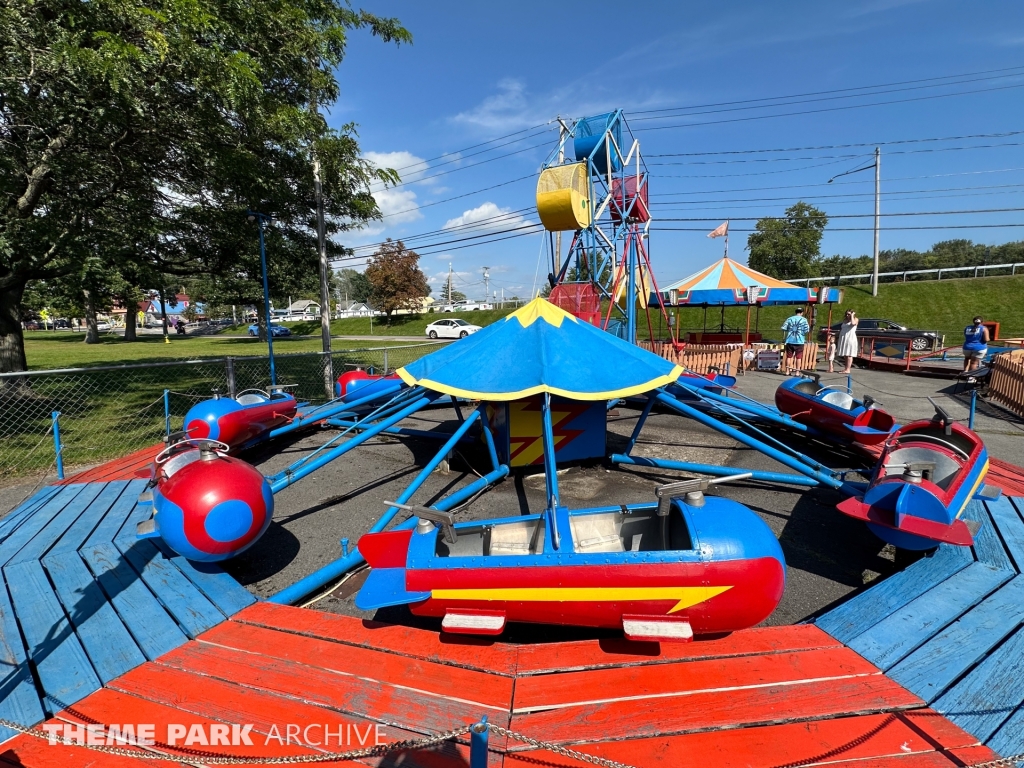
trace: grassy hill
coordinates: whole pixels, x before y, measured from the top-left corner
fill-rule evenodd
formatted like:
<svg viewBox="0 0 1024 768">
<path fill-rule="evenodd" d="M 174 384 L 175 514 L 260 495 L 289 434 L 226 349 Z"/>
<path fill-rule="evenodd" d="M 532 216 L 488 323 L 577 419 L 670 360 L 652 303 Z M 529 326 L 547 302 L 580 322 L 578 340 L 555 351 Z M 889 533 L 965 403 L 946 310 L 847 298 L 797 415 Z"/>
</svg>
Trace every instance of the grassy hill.
<svg viewBox="0 0 1024 768">
<path fill-rule="evenodd" d="M 862 317 L 889 319 L 910 327 L 926 330 L 936 330 L 946 334 L 948 344 L 957 344 L 961 339 L 963 329 L 977 313 L 989 320 L 1000 322 L 1000 338 L 1024 336 L 1024 275 L 983 278 L 880 284 L 878 297 L 871 297 L 870 286 L 845 286 L 843 303 L 833 308 L 833 322 L 839 322 L 847 308 L 852 308 Z M 760 329 L 766 338 L 774 338 L 780 325 L 792 312 L 792 307 L 768 307 L 760 312 Z M 693 308 L 680 310 L 680 328 L 700 329 L 703 315 L 702 309 Z M 727 327 L 742 329 L 745 323 L 746 308 L 727 308 L 725 322 Z M 720 326 L 720 309 L 710 308 L 707 313 L 709 331 Z M 819 316 L 818 324 L 826 324 L 827 312 Z M 641 322 L 646 329 L 646 318 Z"/>
</svg>

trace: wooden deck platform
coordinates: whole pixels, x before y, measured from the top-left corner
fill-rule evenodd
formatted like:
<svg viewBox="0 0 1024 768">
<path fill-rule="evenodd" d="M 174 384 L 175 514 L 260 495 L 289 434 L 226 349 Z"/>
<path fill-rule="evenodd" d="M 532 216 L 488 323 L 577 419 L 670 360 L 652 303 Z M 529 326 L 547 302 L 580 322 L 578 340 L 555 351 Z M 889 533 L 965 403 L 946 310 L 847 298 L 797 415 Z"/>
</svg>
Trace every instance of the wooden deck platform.
<svg viewBox="0 0 1024 768">
<path fill-rule="evenodd" d="M 258 602 L 162 656 L 139 665 L 57 715 L 71 723 L 154 723 L 157 740 L 166 742 L 167 724 L 240 725 L 252 724 L 252 746 L 193 746 L 194 754 L 269 756 L 345 750 L 359 743 L 315 747 L 307 743 L 279 743 L 271 734 L 286 734 L 288 725 L 329 724 L 333 732 L 349 724 L 360 735 L 378 723 L 385 742 L 448 730 L 487 715 L 490 721 L 541 740 L 637 766 L 871 766 L 934 767 L 963 765 L 995 757 L 974 738 L 925 707 L 922 701 L 814 625 L 753 629 L 719 639 L 664 646 L 604 640 L 517 647 L 480 639 L 450 640 L 434 632 L 370 623 L 347 617 Z M 55 746 L 21 734 L 0 747 L 0 764 L 66 767 L 160 765 L 159 761 L 102 756 L 79 748 Z M 585 763 L 492 735 L 489 766 L 575 768 Z M 407 768 L 467 768 L 468 746 L 450 743 L 440 748 L 367 760 L 366 764 Z M 319 726 L 310 733 L 310 741 L 322 741 Z"/>
<path fill-rule="evenodd" d="M 0 567 L 5 588 L 0 591 L 0 658 L 6 668 L 0 692 L 0 717 L 25 724 L 37 723 L 45 716 L 65 709 L 142 663 L 160 657 L 255 602 L 251 594 L 220 569 L 193 564 L 149 541 L 136 541 L 135 526 L 148 511 L 135 503 L 146 481 L 119 480 L 108 482 L 76 483 L 46 487 L 0 521 Z M 13 734 L 0 728 L 0 739 Z"/>
<path fill-rule="evenodd" d="M 971 502 L 963 517 L 983 523 L 972 549 L 944 545 L 931 554 L 820 617 L 815 624 L 880 668 L 886 674 L 994 750 L 1004 755 L 1024 753 L 1024 575 L 1024 498 L 1002 498 L 994 502 Z"/>
</svg>

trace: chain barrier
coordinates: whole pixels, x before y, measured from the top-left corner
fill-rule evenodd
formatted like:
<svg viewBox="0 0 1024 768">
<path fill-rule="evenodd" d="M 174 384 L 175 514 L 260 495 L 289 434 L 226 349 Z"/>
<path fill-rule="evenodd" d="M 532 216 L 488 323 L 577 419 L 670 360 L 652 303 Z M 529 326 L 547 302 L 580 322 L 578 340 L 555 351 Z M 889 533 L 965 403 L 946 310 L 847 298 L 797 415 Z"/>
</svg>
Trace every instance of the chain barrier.
<svg viewBox="0 0 1024 768">
<path fill-rule="evenodd" d="M 192 766 L 229 765 L 288 765 L 325 763 L 349 761 L 370 757 L 380 757 L 395 752 L 426 749 L 468 734 L 477 727 L 528 745 L 581 762 L 606 768 L 636 768 L 631 765 L 585 753 L 533 738 L 512 730 L 488 723 L 480 723 L 417 739 L 408 739 L 340 753 L 265 757 L 257 756 L 189 755 L 170 754 L 140 746 L 136 749 L 84 743 L 57 737 L 37 727 L 28 727 L 15 722 L 0 718 L 0 725 L 16 732 L 63 746 L 78 747 L 114 756 L 163 761 Z M 1024 765 L 1024 753 L 972 764 L 967 768 L 1016 768 L 1019 764 Z"/>
<path fill-rule="evenodd" d="M 45 440 L 52 426 L 52 412 L 59 411 L 64 463 L 70 467 L 103 461 L 152 445 L 163 438 L 169 416 L 172 430 L 180 428 L 188 408 L 217 390 L 230 395 L 252 388 L 265 390 L 270 386 L 269 362 L 267 357 L 228 357 L 4 374 L 0 374 L 0 480 L 40 474 L 51 465 L 55 452 L 51 441 Z M 327 355 L 318 352 L 274 355 L 278 383 L 296 385 L 288 389 L 301 401 L 319 405 L 333 397 L 334 380 L 344 372 L 358 368 L 377 372 L 392 371 L 438 348 L 437 342 L 339 351 Z"/>
<path fill-rule="evenodd" d="M 635 768 L 630 765 L 584 753 L 544 741 L 489 723 L 480 723 L 417 739 L 408 739 L 340 753 L 268 757 L 250 756 L 198 755 L 181 755 L 151 750 L 141 747 L 137 749 L 85 743 L 56 736 L 36 727 L 29 727 L 1 718 L 0 725 L 14 731 L 59 745 L 77 747 L 115 756 L 162 761 L 195 766 L 260 764 L 268 765 L 312 764 L 349 761 L 369 757 L 380 757 L 394 752 L 425 749 L 469 734 L 476 726 L 525 744 L 565 757 L 605 768 Z M 983 764 L 984 768 L 1003 768 L 1003 761 Z"/>
</svg>

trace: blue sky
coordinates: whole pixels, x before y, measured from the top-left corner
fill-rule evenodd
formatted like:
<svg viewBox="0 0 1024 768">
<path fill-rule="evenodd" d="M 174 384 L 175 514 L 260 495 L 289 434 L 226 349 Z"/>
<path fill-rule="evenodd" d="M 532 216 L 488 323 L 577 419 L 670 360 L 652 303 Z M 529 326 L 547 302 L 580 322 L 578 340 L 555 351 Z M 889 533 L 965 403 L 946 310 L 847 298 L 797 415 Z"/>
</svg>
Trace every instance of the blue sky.
<svg viewBox="0 0 1024 768">
<path fill-rule="evenodd" d="M 376 193 L 385 218 L 380 224 L 340 239 L 364 258 L 383 237 L 401 238 L 422 253 L 421 266 L 437 289 L 451 261 L 458 287 L 472 297 L 483 297 L 482 267 L 490 266 L 491 291 L 528 296 L 547 269 L 537 267 L 542 235 L 494 235 L 443 245 L 449 241 L 537 220 L 532 208 L 538 169 L 556 139 L 555 115 L 573 118 L 622 108 L 649 166 L 653 218 L 649 252 L 660 284 L 684 277 L 721 256 L 722 242 L 705 237 L 721 220 L 732 219 L 731 255 L 743 261 L 749 218 L 778 215 L 799 199 L 809 201 L 835 216 L 823 240 L 824 254 L 870 254 L 873 174 L 868 170 L 825 184 L 831 176 L 872 163 L 873 143 L 1024 132 L 1024 5 L 1019 0 L 963 3 L 952 0 L 852 0 L 848 2 L 516 2 L 368 0 L 361 6 L 380 15 L 397 16 L 414 35 L 414 44 L 397 48 L 356 31 L 340 71 L 341 97 L 329 113 L 332 124 L 355 122 L 365 155 L 377 163 L 402 169 L 403 185 Z M 1024 133 L 1005 136 L 882 145 L 882 214 L 1024 208 Z M 931 216 L 884 216 L 880 247 L 925 249 L 938 240 L 961 238 L 992 244 L 1024 239 L 1024 227 L 979 226 L 1024 223 L 1024 211 Z M 749 100 L 809 94 L 767 107 Z M 720 153 L 769 149 L 793 151 L 653 157 L 683 153 Z M 918 230 L 901 227 L 966 226 L 962 229 Z M 845 89 L 897 84 L 857 93 Z M 846 143 L 872 146 L 819 149 Z M 365 258 L 344 265 L 362 269 Z"/>
</svg>

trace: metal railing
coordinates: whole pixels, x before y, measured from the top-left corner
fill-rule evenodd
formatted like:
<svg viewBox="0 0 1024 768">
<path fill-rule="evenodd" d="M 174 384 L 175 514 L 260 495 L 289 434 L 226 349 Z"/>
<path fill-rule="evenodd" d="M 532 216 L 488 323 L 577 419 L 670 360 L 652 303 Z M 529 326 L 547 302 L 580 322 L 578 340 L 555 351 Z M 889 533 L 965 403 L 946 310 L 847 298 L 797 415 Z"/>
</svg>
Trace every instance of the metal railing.
<svg viewBox="0 0 1024 768">
<path fill-rule="evenodd" d="M 217 389 L 230 395 L 252 388 L 266 389 L 270 382 L 268 357 L 205 358 L 181 361 L 34 371 L 0 375 L 0 480 L 46 472 L 57 465 L 58 457 L 68 468 L 92 464 L 127 454 L 158 442 L 168 429 L 180 429 L 188 409 Z M 345 350 L 332 353 L 306 353 L 275 355 L 278 383 L 296 385 L 288 389 L 301 401 L 322 403 L 333 396 L 333 381 L 342 373 L 357 367 L 381 372 L 394 370 L 439 347 L 436 342 L 409 345 Z M 54 441 L 54 428 L 59 429 L 59 439 Z"/>
<path fill-rule="evenodd" d="M 880 272 L 878 276 L 880 280 L 886 277 L 902 278 L 902 282 L 907 282 L 907 276 L 935 274 L 937 280 L 941 280 L 943 274 L 966 272 L 972 273 L 970 277 L 983 277 L 990 270 L 1008 269 L 1011 276 L 1016 275 L 1016 268 L 1024 268 L 1024 262 L 1002 264 L 982 265 L 963 267 L 954 267 L 886 272 Z M 842 281 L 869 279 L 873 277 L 871 273 L 801 278 L 785 278 L 786 281 L 791 283 L 809 285 L 811 281 L 834 282 L 838 284 Z"/>
</svg>

